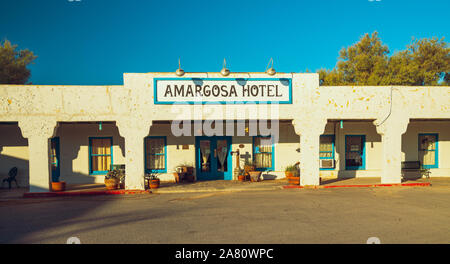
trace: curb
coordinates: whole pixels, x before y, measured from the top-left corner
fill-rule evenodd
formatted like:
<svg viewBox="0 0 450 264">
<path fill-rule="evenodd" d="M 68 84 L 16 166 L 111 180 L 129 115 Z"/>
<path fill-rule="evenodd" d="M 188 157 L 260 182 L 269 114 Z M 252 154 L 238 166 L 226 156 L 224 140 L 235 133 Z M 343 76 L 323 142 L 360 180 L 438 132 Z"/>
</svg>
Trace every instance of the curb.
<svg viewBox="0 0 450 264">
<path fill-rule="evenodd" d="M 156 190 L 152 192 L 155 194 L 160 194 L 179 193 L 197 193 L 218 192 L 230 192 L 251 191 L 265 191 L 279 189 L 283 189 L 283 186 L 276 186 L 274 187 L 254 188 L 245 188 L 225 189 L 205 189 L 185 190 Z"/>
<path fill-rule="evenodd" d="M 106 190 L 104 191 L 84 191 L 62 192 L 30 192 L 24 193 L 23 198 L 35 198 L 52 197 L 75 196 L 86 196 L 109 195 L 117 195 L 140 194 L 147 194 L 151 193 L 150 191 L 146 190 Z"/>
<path fill-rule="evenodd" d="M 346 188 L 363 187 L 367 188 L 368 187 L 400 187 L 405 186 L 405 187 L 426 186 L 431 186 L 431 183 L 407 183 L 403 184 L 376 184 L 356 185 L 337 185 L 317 186 L 299 186 L 295 185 L 287 186 L 283 186 L 284 189 L 318 189 L 337 188 Z"/>
</svg>

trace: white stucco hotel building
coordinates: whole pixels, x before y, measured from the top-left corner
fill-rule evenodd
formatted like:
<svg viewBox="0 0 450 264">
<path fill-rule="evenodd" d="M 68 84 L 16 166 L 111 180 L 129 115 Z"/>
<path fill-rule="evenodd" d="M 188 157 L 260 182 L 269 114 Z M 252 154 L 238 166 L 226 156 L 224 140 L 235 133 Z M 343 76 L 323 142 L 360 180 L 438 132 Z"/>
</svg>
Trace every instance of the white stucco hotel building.
<svg viewBox="0 0 450 264">
<path fill-rule="evenodd" d="M 360 86 L 320 86 L 318 74 L 276 73 L 273 77 L 263 73 L 233 73 L 225 77 L 217 73 L 187 73 L 180 77 L 173 73 L 125 73 L 123 86 L 92 86 L 0 85 L 0 177 L 5 178 L 12 167 L 18 167 L 19 186 L 29 186 L 31 192 L 49 191 L 53 175 L 58 174 L 61 180 L 74 184 L 103 182 L 105 173 L 114 165 L 124 164 L 126 169 L 126 189 L 144 189 L 144 173 L 157 172 L 162 180 L 172 180 L 176 167 L 182 164 L 194 165 L 197 180 L 235 179 L 236 157 L 239 149 L 240 167 L 248 160 L 253 161 L 265 179 L 284 178 L 284 167 L 300 162 L 300 185 L 320 185 L 320 177 L 379 177 L 381 183 L 400 183 L 402 179 L 401 161 L 420 161 L 423 167 L 430 169 L 431 177 L 450 177 L 450 87 Z"/>
</svg>

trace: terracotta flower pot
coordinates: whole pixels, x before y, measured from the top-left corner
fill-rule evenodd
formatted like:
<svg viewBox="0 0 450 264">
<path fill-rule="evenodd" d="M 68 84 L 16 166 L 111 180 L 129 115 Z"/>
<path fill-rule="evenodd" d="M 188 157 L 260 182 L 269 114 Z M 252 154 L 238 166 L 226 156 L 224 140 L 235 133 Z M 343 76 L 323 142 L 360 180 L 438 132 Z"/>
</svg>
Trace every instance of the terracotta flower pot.
<svg viewBox="0 0 450 264">
<path fill-rule="evenodd" d="M 52 187 L 52 191 L 57 192 L 65 191 L 66 183 L 63 181 L 59 181 L 61 182 L 53 182 L 51 183 Z"/>
<path fill-rule="evenodd" d="M 238 175 L 238 180 L 242 182 L 245 181 L 245 175 Z"/>
<path fill-rule="evenodd" d="M 290 185 L 299 185 L 300 183 L 300 177 L 298 176 L 294 176 L 293 172 L 291 171 L 287 171 L 285 172 L 286 178 L 287 178 Z"/>
<path fill-rule="evenodd" d="M 149 188 L 151 189 L 155 189 L 160 187 L 160 179 L 151 179 L 153 180 L 149 180 Z"/>
<path fill-rule="evenodd" d="M 249 171 L 250 178 L 251 182 L 258 182 L 260 181 L 260 177 L 262 172 L 260 171 Z"/>
<path fill-rule="evenodd" d="M 113 190 L 118 189 L 119 181 L 120 180 L 114 179 L 105 179 L 105 183 L 106 189 L 111 190 Z"/>
</svg>

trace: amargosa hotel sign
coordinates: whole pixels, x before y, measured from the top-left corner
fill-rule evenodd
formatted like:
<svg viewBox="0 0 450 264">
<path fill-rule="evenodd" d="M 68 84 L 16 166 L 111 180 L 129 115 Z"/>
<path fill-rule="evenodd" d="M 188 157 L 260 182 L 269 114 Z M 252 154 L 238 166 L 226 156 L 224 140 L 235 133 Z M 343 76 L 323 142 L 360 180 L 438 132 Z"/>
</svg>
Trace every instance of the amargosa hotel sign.
<svg viewBox="0 0 450 264">
<path fill-rule="evenodd" d="M 223 78 L 154 78 L 154 104 L 161 104 L 184 103 L 186 104 L 199 103 L 245 103 L 249 102 L 260 103 L 267 103 L 292 104 L 292 79 L 288 78 L 257 78 L 243 79 Z"/>
</svg>

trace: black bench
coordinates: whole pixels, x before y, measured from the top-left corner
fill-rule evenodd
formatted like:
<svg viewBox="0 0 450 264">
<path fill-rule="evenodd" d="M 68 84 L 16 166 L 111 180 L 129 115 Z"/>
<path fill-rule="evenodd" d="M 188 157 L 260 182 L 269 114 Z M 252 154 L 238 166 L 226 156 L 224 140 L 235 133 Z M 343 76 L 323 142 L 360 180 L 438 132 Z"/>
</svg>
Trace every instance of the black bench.
<svg viewBox="0 0 450 264">
<path fill-rule="evenodd" d="M 405 161 L 401 163 L 401 167 L 403 176 L 405 175 L 405 172 L 418 172 L 420 176 L 420 177 L 424 176 L 429 179 L 430 171 L 431 170 L 422 168 L 420 161 Z"/>
</svg>

